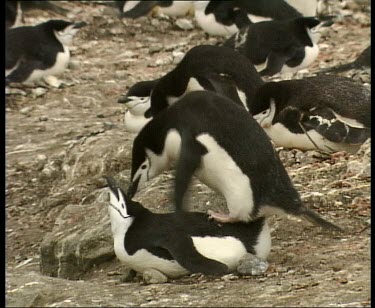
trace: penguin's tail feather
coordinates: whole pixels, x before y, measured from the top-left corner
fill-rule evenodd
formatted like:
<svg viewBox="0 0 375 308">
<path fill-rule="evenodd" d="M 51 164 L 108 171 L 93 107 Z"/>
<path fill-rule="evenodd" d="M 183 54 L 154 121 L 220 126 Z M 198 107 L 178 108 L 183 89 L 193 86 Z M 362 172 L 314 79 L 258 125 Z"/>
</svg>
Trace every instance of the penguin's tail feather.
<svg viewBox="0 0 375 308">
<path fill-rule="evenodd" d="M 300 217 L 301 216 L 312 223 L 316 225 L 318 225 L 325 229 L 332 230 L 330 231 L 335 231 L 344 232 L 344 230 L 340 227 L 326 220 L 319 215 L 319 214 L 303 205 L 299 213 Z"/>
</svg>

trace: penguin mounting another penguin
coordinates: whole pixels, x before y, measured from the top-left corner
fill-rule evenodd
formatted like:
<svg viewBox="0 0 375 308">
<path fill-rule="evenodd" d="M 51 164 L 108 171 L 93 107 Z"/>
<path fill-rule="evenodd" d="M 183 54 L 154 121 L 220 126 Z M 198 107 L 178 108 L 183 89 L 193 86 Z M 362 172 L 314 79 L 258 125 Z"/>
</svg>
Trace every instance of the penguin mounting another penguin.
<svg viewBox="0 0 375 308">
<path fill-rule="evenodd" d="M 186 16 L 191 10 L 193 6 L 193 1 L 116 1 L 116 6 L 120 9 L 120 18 L 131 18 L 135 19 L 140 17 L 145 16 L 152 12 L 157 13 L 163 14 L 168 16 L 175 17 Z"/>
<path fill-rule="evenodd" d="M 364 70 L 370 68 L 371 68 L 371 45 L 368 46 L 368 47 L 363 50 L 355 60 L 349 63 L 339 65 L 325 69 L 321 70 L 318 74 L 333 73 L 339 73 L 354 69 L 360 70 Z"/>
<path fill-rule="evenodd" d="M 251 103 L 256 89 L 264 83 L 251 62 L 247 58 L 231 48 L 221 46 L 201 45 L 192 48 L 187 52 L 181 62 L 171 71 L 159 79 L 147 83 L 137 84 L 132 87 L 127 94 L 120 97 L 118 102 L 122 103 L 135 105 L 143 110 L 149 105 L 149 107 L 144 114 L 144 120 L 139 113 L 133 118 L 132 106 L 129 112 L 129 116 L 125 120 L 125 127 L 134 132 L 133 128 L 141 128 L 140 124 L 148 122 L 151 118 L 177 101 L 189 92 L 199 90 L 206 90 L 213 91 L 230 98 L 236 103 L 251 113 Z M 145 96 L 151 88 L 151 96 L 149 101 Z M 139 100 L 144 101 L 143 105 L 140 105 Z M 143 93 L 138 95 L 134 95 L 134 93 Z"/>
<path fill-rule="evenodd" d="M 277 147 L 294 148 L 305 150 L 319 150 L 327 152 L 346 151 L 354 154 L 366 140 L 371 137 L 371 93 L 369 89 L 345 77 L 330 75 L 321 75 L 297 80 L 288 80 L 267 83 L 259 88 L 252 103 L 254 117 L 272 140 Z"/>
<path fill-rule="evenodd" d="M 171 278 L 175 278 L 190 273 L 199 273 L 217 275 L 235 271 L 241 258 L 248 253 L 255 255 L 265 261 L 270 253 L 271 245 L 270 229 L 264 216 L 252 222 L 246 223 L 242 222 L 220 225 L 216 222 L 208 219 L 208 214 L 197 212 L 187 212 L 180 215 L 174 213 L 156 214 L 145 208 L 141 204 L 130 199 L 111 177 L 107 179 L 110 190 L 110 200 L 108 207 L 114 242 L 114 250 L 118 259 L 132 269 L 141 273 L 148 269 L 156 270 Z"/>
<path fill-rule="evenodd" d="M 330 26 L 333 22 L 332 20 L 321 22 L 317 19 L 313 17 L 301 17 L 293 19 L 268 21 L 256 23 L 243 28 L 224 43 L 224 46 L 232 48 L 238 51 L 247 57 L 260 71 L 260 76 L 271 76 L 277 73 L 294 72 L 307 67 L 313 63 L 319 54 L 319 48 L 317 43 L 321 35 L 320 31 L 324 27 Z"/>
<path fill-rule="evenodd" d="M 34 10 L 32 9 L 48 10 L 57 13 L 61 15 L 66 15 L 69 11 L 52 3 L 49 1 L 27 1 L 5 0 L 5 14 L 6 20 L 5 29 L 21 26 L 24 21 L 23 11 Z"/>
<path fill-rule="evenodd" d="M 182 212 L 184 199 L 193 175 L 209 187 L 223 195 L 229 211 L 229 215 L 209 211 L 210 216 L 221 223 L 241 221 L 246 222 L 253 221 L 260 217 L 280 213 L 300 216 L 328 229 L 337 230 L 341 229 L 323 218 L 303 204 L 268 136 L 248 112 L 228 98 L 209 91 L 195 91 L 188 94 L 145 125 L 134 140 L 132 152 L 131 182 L 127 194 L 131 198 L 143 187 L 147 181 L 176 164 L 174 191 L 174 202 L 177 212 Z"/>
<path fill-rule="evenodd" d="M 70 52 L 68 47 L 71 43 L 74 36 L 80 28 L 84 27 L 87 23 L 83 22 L 74 23 L 62 20 L 51 20 L 34 26 L 26 26 L 10 29 L 6 31 L 6 74 L 6 83 L 12 82 L 23 83 L 35 82 L 47 76 L 61 74 L 67 67 L 70 57 Z"/>
</svg>

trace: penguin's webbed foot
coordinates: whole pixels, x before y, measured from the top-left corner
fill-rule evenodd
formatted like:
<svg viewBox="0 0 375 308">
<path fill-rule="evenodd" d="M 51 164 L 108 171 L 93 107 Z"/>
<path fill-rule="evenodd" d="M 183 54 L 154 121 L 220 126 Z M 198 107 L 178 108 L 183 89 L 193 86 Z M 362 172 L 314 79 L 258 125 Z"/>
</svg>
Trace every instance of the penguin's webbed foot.
<svg viewBox="0 0 375 308">
<path fill-rule="evenodd" d="M 215 220 L 216 222 L 223 223 L 235 223 L 240 221 L 239 219 L 231 217 L 229 215 L 222 213 L 218 213 L 211 210 L 208 210 L 207 213 L 209 215 L 209 219 L 211 220 Z"/>
</svg>

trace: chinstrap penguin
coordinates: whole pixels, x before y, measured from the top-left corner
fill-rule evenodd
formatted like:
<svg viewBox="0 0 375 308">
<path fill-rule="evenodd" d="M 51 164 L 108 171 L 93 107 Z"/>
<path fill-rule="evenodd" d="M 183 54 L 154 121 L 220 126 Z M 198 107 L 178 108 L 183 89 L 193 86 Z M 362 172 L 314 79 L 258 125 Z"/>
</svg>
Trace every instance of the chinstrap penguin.
<svg viewBox="0 0 375 308">
<path fill-rule="evenodd" d="M 211 217 L 221 222 L 251 221 L 259 217 L 279 213 L 284 213 L 301 216 L 317 224 L 330 229 L 341 230 L 336 226 L 325 220 L 302 204 L 299 194 L 295 189 L 269 138 L 263 130 L 245 109 L 233 103 L 230 99 L 209 91 L 196 91 L 190 93 L 163 112 L 154 117 L 152 121 L 147 123 L 134 140 L 132 152 L 131 183 L 128 190 L 129 197 L 133 197 L 138 190 L 144 187 L 146 182 L 172 166 L 177 161 L 174 190 L 174 203 L 178 212 L 182 211 L 184 198 L 193 174 L 205 184 L 224 196 L 229 211 L 229 215 L 210 212 Z"/>
<path fill-rule="evenodd" d="M 312 17 L 302 17 L 294 19 L 277 21 L 268 21 L 256 23 L 243 28 L 237 33 L 227 40 L 223 45 L 234 49 L 245 55 L 260 71 L 260 76 L 271 76 L 279 72 L 283 73 L 288 72 L 295 72 L 311 65 L 317 57 L 319 53 L 319 48 L 317 43 L 320 37 L 321 28 L 332 24 L 332 21 L 321 22 L 317 19 Z"/>
<path fill-rule="evenodd" d="M 139 132 L 146 123 L 150 121 L 153 117 L 146 117 L 147 110 L 150 113 L 151 102 L 151 93 L 159 79 L 154 79 L 156 80 L 142 81 L 138 82 L 131 86 L 127 92 L 127 93 L 120 96 L 117 102 L 125 105 L 126 109 L 124 120 L 125 129 L 130 132 L 135 133 Z"/>
<path fill-rule="evenodd" d="M 278 82 L 270 82 L 259 88 L 252 104 L 254 117 L 277 146 L 288 148 L 296 148 L 304 150 L 320 150 L 328 152 L 341 151 L 356 152 L 359 148 L 371 135 L 371 107 L 370 90 L 348 78 L 331 75 L 321 75 L 314 77 L 310 77 L 298 80 L 286 80 Z"/>
<path fill-rule="evenodd" d="M 252 100 L 256 89 L 264 83 L 252 64 L 247 58 L 236 51 L 230 48 L 220 46 L 204 45 L 200 45 L 194 47 L 188 51 L 180 63 L 170 72 L 155 81 L 141 82 L 133 86 L 125 96 L 120 97 L 118 103 L 125 103 L 132 107 L 126 115 L 126 126 L 130 131 L 134 132 L 144 124 L 148 122 L 152 117 L 170 106 L 189 92 L 199 90 L 204 90 L 213 91 L 230 98 L 236 103 L 243 107 L 251 113 L 251 108 L 250 103 Z M 151 89 L 151 100 L 148 99 L 147 94 Z M 136 112 L 132 112 L 133 105 L 138 107 Z M 140 113 L 144 111 L 150 105 L 142 118 Z"/>
<path fill-rule="evenodd" d="M 27 26 L 10 29 L 6 31 L 6 82 L 16 82 L 20 83 L 25 82 L 33 82 L 48 76 L 61 74 L 67 66 L 70 58 L 70 52 L 68 47 L 71 43 L 74 36 L 80 28 L 87 24 L 84 22 L 75 23 L 62 20 L 51 20 L 35 26 Z"/>
<path fill-rule="evenodd" d="M 320 71 L 319 74 L 324 73 L 339 73 L 344 72 L 348 70 L 355 69 L 363 70 L 369 68 L 371 68 L 371 45 L 370 45 L 362 51 L 358 57 L 353 61 L 349 63 L 339 65 L 325 69 Z"/>
<path fill-rule="evenodd" d="M 110 200 L 108 207 L 114 241 L 114 250 L 118 259 L 134 270 L 141 273 L 148 269 L 154 269 L 172 278 L 181 276 L 186 274 L 199 272 L 205 274 L 222 274 L 235 271 L 241 258 L 247 253 L 251 253 L 265 260 L 270 253 L 271 243 L 270 229 L 265 218 L 259 218 L 253 222 L 247 223 L 240 222 L 238 223 L 221 225 L 209 219 L 207 214 L 196 212 L 187 212 L 180 215 L 174 213 L 157 214 L 150 211 L 137 202 L 131 200 L 111 177 L 107 179 L 110 190 Z"/>
</svg>

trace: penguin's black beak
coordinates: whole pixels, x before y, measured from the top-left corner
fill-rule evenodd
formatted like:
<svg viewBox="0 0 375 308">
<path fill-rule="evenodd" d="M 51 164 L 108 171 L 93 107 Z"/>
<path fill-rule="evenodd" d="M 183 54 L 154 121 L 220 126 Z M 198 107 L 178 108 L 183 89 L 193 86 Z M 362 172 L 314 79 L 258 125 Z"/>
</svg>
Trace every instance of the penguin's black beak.
<svg viewBox="0 0 375 308">
<path fill-rule="evenodd" d="M 131 101 L 131 100 L 128 96 L 124 95 L 123 95 L 118 99 L 117 103 L 124 104 L 125 104 Z"/>
<path fill-rule="evenodd" d="M 138 185 L 140 180 L 140 175 L 138 178 L 131 182 L 130 187 L 129 185 L 126 195 L 130 198 L 128 199 L 132 199 L 136 193 L 138 189 Z"/>
<path fill-rule="evenodd" d="M 78 23 L 74 23 L 74 27 L 72 28 L 78 29 L 83 27 L 87 25 L 87 23 L 85 22 L 80 22 Z"/>
<path fill-rule="evenodd" d="M 321 23 L 320 27 L 327 27 L 331 26 L 334 22 L 333 20 L 326 20 L 328 21 L 323 21 L 325 22 Z"/>
</svg>

